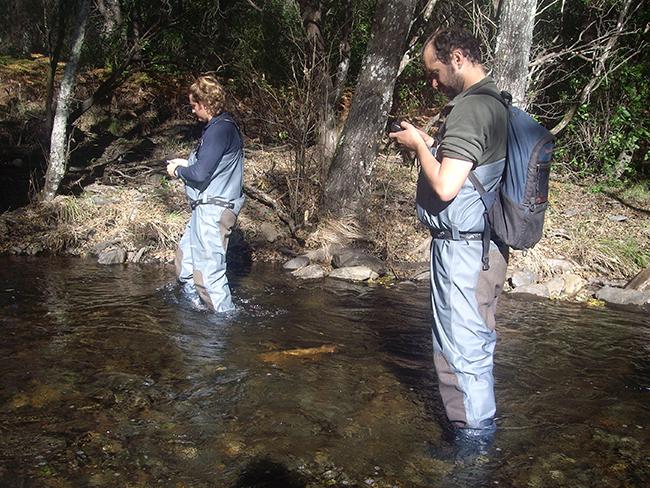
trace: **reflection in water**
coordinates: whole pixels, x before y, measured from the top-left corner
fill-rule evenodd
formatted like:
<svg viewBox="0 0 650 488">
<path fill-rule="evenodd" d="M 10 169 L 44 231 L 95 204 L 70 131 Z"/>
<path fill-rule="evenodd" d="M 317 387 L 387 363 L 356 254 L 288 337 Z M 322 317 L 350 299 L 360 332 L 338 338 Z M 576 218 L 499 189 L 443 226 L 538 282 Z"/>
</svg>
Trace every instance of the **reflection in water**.
<svg viewBox="0 0 650 488">
<path fill-rule="evenodd" d="M 334 281 L 296 282 L 275 267 L 261 266 L 234 274 L 231 280 L 239 311 L 225 318 L 195 310 L 179 299 L 170 268 L 155 266 L 104 267 L 83 260 L 5 259 L 0 270 L 1 358 L 0 389 L 0 486 L 73 486 L 312 487 L 581 486 L 646 486 L 650 480 L 648 405 L 650 390 L 650 320 L 646 314 L 503 297 L 499 317 L 499 336 L 495 372 L 500 428 L 495 455 L 480 466 L 456 467 L 444 453 L 449 449 L 440 426 L 443 415 L 432 372 L 430 318 L 427 288 L 402 283 L 389 289 Z"/>
</svg>

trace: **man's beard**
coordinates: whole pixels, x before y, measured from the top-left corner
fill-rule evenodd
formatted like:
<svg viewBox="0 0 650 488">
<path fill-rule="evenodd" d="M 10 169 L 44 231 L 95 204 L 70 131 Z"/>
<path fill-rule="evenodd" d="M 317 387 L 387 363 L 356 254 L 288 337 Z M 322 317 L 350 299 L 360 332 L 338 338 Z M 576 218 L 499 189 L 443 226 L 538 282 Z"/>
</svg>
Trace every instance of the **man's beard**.
<svg viewBox="0 0 650 488">
<path fill-rule="evenodd" d="M 464 81 L 462 78 L 454 68 L 453 66 L 449 66 L 449 84 L 440 85 L 439 90 L 450 99 L 452 99 L 462 92 L 464 88 Z"/>
</svg>

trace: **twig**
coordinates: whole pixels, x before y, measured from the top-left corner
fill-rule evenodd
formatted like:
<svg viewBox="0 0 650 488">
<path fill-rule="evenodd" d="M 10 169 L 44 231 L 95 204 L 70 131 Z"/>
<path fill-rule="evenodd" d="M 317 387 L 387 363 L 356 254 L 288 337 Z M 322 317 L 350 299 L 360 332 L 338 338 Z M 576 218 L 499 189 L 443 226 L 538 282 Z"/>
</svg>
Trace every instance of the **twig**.
<svg viewBox="0 0 650 488">
<path fill-rule="evenodd" d="M 250 185 L 244 184 L 244 190 L 245 194 L 258 201 L 274 209 L 281 220 L 286 223 L 293 237 L 296 237 L 296 225 L 294 221 L 284 210 L 282 205 L 275 199 L 266 193 Z"/>
</svg>

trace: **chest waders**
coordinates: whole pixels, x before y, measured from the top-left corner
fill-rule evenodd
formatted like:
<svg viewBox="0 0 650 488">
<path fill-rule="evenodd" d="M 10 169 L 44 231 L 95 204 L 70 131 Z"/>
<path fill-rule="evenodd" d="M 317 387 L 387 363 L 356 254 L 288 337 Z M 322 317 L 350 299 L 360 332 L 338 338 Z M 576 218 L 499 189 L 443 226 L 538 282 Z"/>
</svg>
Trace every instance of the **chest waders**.
<svg viewBox="0 0 650 488">
<path fill-rule="evenodd" d="M 431 299 L 433 314 L 433 333 L 434 363 L 439 383 L 439 389 L 448 419 L 455 428 L 455 436 L 492 437 L 496 428 L 494 423 L 495 407 L 493 370 L 493 355 L 496 342 L 495 321 L 496 302 L 505 279 L 507 263 L 507 249 L 501 249 L 493 242 L 483 243 L 484 209 L 480 196 L 469 180 L 464 183 L 455 199 L 450 202 L 441 202 L 435 195 L 421 172 L 418 182 L 417 205 L 418 218 L 430 229 L 432 236 L 430 259 Z M 486 188 L 492 188 L 499 182 L 505 162 L 501 160 L 490 164 L 480 166 L 473 171 Z M 488 246 L 490 269 L 483 269 L 484 245 Z"/>
<path fill-rule="evenodd" d="M 179 243 L 175 261 L 178 280 L 182 285 L 185 293 L 197 306 L 201 300 L 216 312 L 226 312 L 234 309 L 226 273 L 226 255 L 229 238 L 245 199 L 242 193 L 244 156 L 242 145 L 237 149 L 223 155 L 211 177 L 211 181 L 205 190 L 200 191 L 186 184 L 185 190 L 192 210 L 191 218 Z M 198 161 L 194 150 L 188 160 L 188 165 L 194 165 Z M 222 118 L 220 123 L 235 123 L 230 118 Z"/>
</svg>

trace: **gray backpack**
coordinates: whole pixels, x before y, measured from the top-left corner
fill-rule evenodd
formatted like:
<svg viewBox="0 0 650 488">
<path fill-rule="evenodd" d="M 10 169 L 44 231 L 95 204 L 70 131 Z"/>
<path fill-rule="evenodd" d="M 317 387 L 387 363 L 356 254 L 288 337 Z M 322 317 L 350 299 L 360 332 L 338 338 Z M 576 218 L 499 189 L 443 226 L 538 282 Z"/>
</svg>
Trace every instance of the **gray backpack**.
<svg viewBox="0 0 650 488">
<path fill-rule="evenodd" d="M 511 105 L 512 97 L 508 92 L 501 92 L 501 97 L 490 91 L 479 90 L 472 95 L 488 95 L 498 99 L 508 110 L 508 129 L 506 163 L 501 181 L 493 191 L 487 192 L 474 173 L 470 172 L 469 179 L 479 193 L 486 209 L 484 215 L 486 222 L 483 240 L 483 268 L 488 269 L 489 265 L 487 257 L 490 239 L 494 236 L 496 241 L 518 250 L 525 250 L 533 247 L 542 237 L 545 212 L 548 206 L 548 193 L 551 161 L 554 148 L 555 137 L 545 128 L 524 111 Z"/>
</svg>

